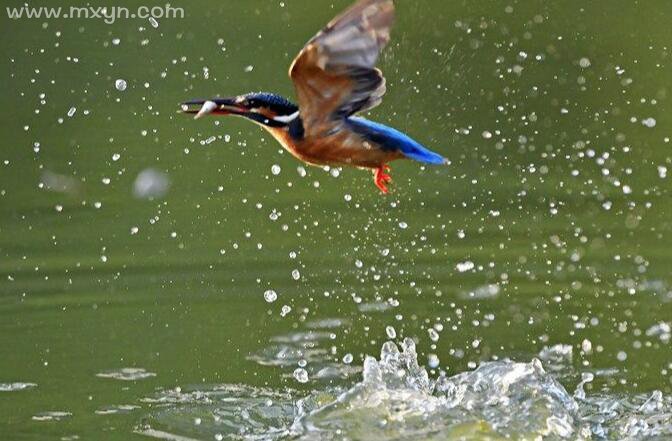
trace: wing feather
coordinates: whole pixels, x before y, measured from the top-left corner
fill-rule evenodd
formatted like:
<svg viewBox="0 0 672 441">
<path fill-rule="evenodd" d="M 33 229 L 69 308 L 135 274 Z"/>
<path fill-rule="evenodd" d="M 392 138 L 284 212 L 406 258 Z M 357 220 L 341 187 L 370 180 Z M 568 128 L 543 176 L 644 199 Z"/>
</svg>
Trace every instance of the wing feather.
<svg viewBox="0 0 672 441">
<path fill-rule="evenodd" d="M 294 83 L 297 93 L 301 115 L 307 131 L 312 132 L 331 129 L 345 118 L 355 113 L 372 108 L 380 103 L 385 92 L 385 80 L 380 70 L 375 68 L 380 52 L 389 41 L 391 27 L 394 20 L 394 5 L 392 0 L 361 0 L 333 20 L 321 31 L 309 41 L 295 59 L 290 68 L 290 76 Z"/>
</svg>

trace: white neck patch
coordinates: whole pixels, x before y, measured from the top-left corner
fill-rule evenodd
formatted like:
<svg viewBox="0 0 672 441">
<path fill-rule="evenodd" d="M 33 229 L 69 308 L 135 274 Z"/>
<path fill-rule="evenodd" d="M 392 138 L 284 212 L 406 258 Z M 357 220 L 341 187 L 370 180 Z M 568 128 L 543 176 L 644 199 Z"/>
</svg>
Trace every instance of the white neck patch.
<svg viewBox="0 0 672 441">
<path fill-rule="evenodd" d="M 277 116 L 273 118 L 273 120 L 279 122 L 284 123 L 288 123 L 294 120 L 295 119 L 299 116 L 299 112 L 297 109 L 297 111 L 290 115 L 284 116 Z"/>
</svg>

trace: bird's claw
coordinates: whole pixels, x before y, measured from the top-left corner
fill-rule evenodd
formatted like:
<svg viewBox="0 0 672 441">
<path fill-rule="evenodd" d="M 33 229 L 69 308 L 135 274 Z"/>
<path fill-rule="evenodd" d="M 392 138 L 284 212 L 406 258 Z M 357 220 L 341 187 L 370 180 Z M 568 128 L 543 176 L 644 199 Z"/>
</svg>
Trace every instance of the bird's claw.
<svg viewBox="0 0 672 441">
<path fill-rule="evenodd" d="M 375 185 L 379 188 L 382 193 L 387 194 L 388 192 L 387 183 L 392 182 L 392 179 L 390 175 L 385 172 L 391 168 L 387 164 L 382 165 L 374 170 L 374 181 Z"/>
</svg>

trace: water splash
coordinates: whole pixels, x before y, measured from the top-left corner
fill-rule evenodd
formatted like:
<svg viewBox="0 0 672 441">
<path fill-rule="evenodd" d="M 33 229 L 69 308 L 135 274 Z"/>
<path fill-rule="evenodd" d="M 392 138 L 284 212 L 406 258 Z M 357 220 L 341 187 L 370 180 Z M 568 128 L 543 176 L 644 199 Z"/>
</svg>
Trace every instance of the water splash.
<svg viewBox="0 0 672 441">
<path fill-rule="evenodd" d="M 314 390 L 307 395 L 293 390 L 277 390 L 237 385 L 222 385 L 204 391 L 173 389 L 144 400 L 153 410 L 144 423 L 136 429 L 138 433 L 161 439 L 230 439 L 275 440 L 281 439 L 318 440 L 366 439 L 371 440 L 427 440 L 450 439 L 473 440 L 527 439 L 562 440 L 623 440 L 666 439 L 672 436 L 672 400 L 657 391 L 651 395 L 634 397 L 601 395 L 587 396 L 583 387 L 595 377 L 586 372 L 574 395 L 570 394 L 535 358 L 529 363 L 498 361 L 482 363 L 477 369 L 450 377 L 443 375 L 433 380 L 419 364 L 414 342 L 407 338 L 398 346 L 391 342 L 383 344 L 379 360 L 368 356 L 364 362 L 362 380 L 349 387 L 326 387 Z"/>
<path fill-rule="evenodd" d="M 576 403 L 563 387 L 544 371 L 538 359 L 529 363 L 495 362 L 484 363 L 478 369 L 451 377 L 442 376 L 435 380 L 430 379 L 425 369 L 418 365 L 414 341 L 407 339 L 401 343 L 401 350 L 391 342 L 384 343 L 379 361 L 371 357 L 365 359 L 363 381 L 344 393 L 334 402 L 316 410 L 299 419 L 293 428 L 297 433 L 304 433 L 306 440 L 318 433 L 320 439 L 336 439 L 335 433 L 347 433 L 349 438 L 357 439 L 363 436 L 374 440 L 453 438 L 480 439 L 484 437 L 520 439 L 534 438 L 541 435 L 548 439 L 576 437 L 589 432 L 578 423 Z"/>
</svg>

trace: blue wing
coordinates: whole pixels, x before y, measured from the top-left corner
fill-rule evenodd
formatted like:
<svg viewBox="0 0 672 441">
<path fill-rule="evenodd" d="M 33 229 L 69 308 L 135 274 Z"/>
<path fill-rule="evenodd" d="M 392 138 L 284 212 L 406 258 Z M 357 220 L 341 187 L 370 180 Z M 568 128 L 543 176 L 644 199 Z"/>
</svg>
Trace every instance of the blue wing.
<svg viewBox="0 0 672 441">
<path fill-rule="evenodd" d="M 368 141 L 377 145 L 384 150 L 394 150 L 399 151 L 409 158 L 420 162 L 432 164 L 448 164 L 449 162 L 446 158 L 426 148 L 405 134 L 393 128 L 359 117 L 351 117 L 346 119 L 346 123 L 350 128 Z"/>
</svg>

